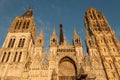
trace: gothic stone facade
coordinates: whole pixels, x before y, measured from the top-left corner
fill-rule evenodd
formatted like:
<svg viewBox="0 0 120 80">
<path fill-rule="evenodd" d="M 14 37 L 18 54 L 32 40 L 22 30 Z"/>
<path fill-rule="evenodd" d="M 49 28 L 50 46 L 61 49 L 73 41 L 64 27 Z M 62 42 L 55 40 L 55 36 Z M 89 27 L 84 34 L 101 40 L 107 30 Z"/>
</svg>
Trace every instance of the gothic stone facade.
<svg viewBox="0 0 120 80">
<path fill-rule="evenodd" d="M 62 23 L 60 23 L 60 32 L 59 41 L 54 28 L 50 38 L 50 48 L 48 52 L 44 50 L 44 37 L 42 29 L 40 30 L 40 34 L 36 38 L 36 27 L 34 22 L 34 18 L 32 14 L 32 8 L 27 11 L 21 16 L 17 16 L 14 20 L 9 30 L 8 31 L 6 38 L 1 49 L 0 50 L 0 80 L 120 80 L 120 46 L 119 41 L 115 35 L 114 31 L 113 31 L 105 17 L 101 11 L 97 11 L 93 8 L 89 8 L 85 13 L 84 19 L 85 23 L 86 33 L 86 39 L 87 53 L 85 54 L 83 53 L 83 49 L 80 37 L 77 33 L 76 29 L 74 29 L 73 43 L 72 45 L 68 44 L 65 38 L 64 37 L 62 29 Z"/>
</svg>

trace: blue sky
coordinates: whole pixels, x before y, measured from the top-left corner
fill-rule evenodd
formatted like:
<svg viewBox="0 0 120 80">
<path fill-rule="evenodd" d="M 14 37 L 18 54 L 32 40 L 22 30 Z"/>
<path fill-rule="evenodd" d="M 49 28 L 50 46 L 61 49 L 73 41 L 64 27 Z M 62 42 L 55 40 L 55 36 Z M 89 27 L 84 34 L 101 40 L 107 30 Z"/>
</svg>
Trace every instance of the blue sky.
<svg viewBox="0 0 120 80">
<path fill-rule="evenodd" d="M 85 52 L 85 35 L 84 18 L 85 11 L 89 8 L 92 7 L 97 8 L 95 9 L 100 10 L 103 12 L 109 23 L 116 33 L 117 36 L 120 40 L 120 8 L 119 10 L 120 5 L 120 1 L 118 0 L 114 1 L 114 0 L 77 0 L 0 0 L 0 46 L 1 48 L 7 34 L 8 30 L 10 27 L 12 22 L 16 16 L 20 16 L 30 7 L 32 7 L 33 8 L 34 18 L 36 25 L 37 32 L 35 33 L 39 34 L 40 28 L 42 28 L 44 32 L 45 40 L 45 47 L 48 48 L 49 44 L 49 39 L 53 29 L 55 26 L 58 37 L 59 37 L 59 24 L 61 20 L 63 24 L 63 31 L 65 36 L 67 40 L 71 45 L 72 41 L 73 35 L 73 30 L 75 26 L 77 30 L 77 31 L 80 36 L 81 37 L 84 50 Z"/>
</svg>

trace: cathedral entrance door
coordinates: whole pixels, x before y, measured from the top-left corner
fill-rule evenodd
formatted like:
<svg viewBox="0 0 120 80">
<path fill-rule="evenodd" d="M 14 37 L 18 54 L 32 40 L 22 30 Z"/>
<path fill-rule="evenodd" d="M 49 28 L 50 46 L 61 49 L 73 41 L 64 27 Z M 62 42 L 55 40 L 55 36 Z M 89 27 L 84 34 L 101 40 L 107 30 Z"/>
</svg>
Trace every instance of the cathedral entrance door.
<svg viewBox="0 0 120 80">
<path fill-rule="evenodd" d="M 62 59 L 61 60 L 59 63 L 59 80 L 76 80 L 76 68 L 75 64 L 73 60 L 67 57 L 66 57 Z"/>
</svg>

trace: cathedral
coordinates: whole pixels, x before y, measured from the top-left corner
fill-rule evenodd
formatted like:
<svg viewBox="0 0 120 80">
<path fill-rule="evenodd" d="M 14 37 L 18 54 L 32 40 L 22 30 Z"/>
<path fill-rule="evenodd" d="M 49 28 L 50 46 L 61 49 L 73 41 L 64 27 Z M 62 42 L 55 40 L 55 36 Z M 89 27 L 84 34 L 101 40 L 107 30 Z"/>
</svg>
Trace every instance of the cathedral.
<svg viewBox="0 0 120 80">
<path fill-rule="evenodd" d="M 76 30 L 77 29 L 74 29 L 74 33 L 72 41 L 73 44 L 69 44 L 66 40 L 64 36 L 62 23 L 61 22 L 59 26 L 60 28 L 59 39 L 56 34 L 56 30 L 54 28 L 50 38 L 49 49 L 50 50 L 46 52 L 44 48 L 44 34 L 42 28 L 40 31 L 38 36 L 36 36 L 36 25 L 34 21 L 34 18 L 32 9 L 28 9 L 22 16 L 16 16 L 11 25 L 9 29 L 3 44 L 1 48 L 0 49 L 0 80 L 120 80 L 120 43 L 117 37 L 116 36 L 114 31 L 109 24 L 104 15 L 101 11 L 98 11 L 94 8 L 89 8 L 85 13 L 84 19 L 84 23 L 86 31 L 86 45 L 87 51 L 86 55 L 83 51 L 82 43 L 81 39 Z"/>
</svg>

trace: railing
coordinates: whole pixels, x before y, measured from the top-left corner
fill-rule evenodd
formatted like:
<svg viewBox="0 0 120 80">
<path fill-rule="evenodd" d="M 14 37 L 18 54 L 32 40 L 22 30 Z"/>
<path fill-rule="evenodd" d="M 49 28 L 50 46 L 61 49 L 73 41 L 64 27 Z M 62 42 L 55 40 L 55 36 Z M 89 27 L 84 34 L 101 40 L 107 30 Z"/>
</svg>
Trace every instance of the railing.
<svg viewBox="0 0 120 80">
<path fill-rule="evenodd" d="M 57 52 L 75 52 L 75 49 L 57 49 Z"/>
</svg>

